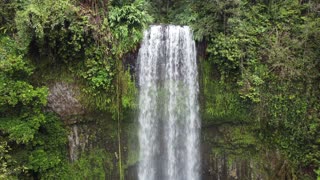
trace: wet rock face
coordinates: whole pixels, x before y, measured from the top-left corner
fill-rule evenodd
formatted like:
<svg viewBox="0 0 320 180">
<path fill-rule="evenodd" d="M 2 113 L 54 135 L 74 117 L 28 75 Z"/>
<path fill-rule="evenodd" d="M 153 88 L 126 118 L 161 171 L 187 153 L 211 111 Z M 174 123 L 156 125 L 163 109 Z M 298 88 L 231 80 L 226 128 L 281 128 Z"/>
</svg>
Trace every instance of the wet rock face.
<svg viewBox="0 0 320 180">
<path fill-rule="evenodd" d="M 88 129 L 86 125 L 79 125 L 75 124 L 70 126 L 71 130 L 68 136 L 69 153 L 69 157 L 72 162 L 76 160 L 80 157 L 81 153 L 85 151 L 85 150 L 89 148 L 88 146 L 90 145 L 89 141 L 89 137 L 92 132 L 88 132 L 91 130 L 89 129 Z"/>
<path fill-rule="evenodd" d="M 55 83 L 49 87 L 48 104 L 49 109 L 54 112 L 58 114 L 61 118 L 65 120 L 69 117 L 75 115 L 79 115 L 84 114 L 84 109 L 77 98 L 79 94 L 79 90 L 77 86 L 75 85 L 62 82 L 57 82 Z"/>
<path fill-rule="evenodd" d="M 78 159 L 81 153 L 85 151 L 89 143 L 88 138 L 89 134 L 85 128 L 78 124 L 85 114 L 84 108 L 81 104 L 77 98 L 80 92 L 78 88 L 75 84 L 71 84 L 62 82 L 56 82 L 49 87 L 48 104 L 47 104 L 49 111 L 52 111 L 59 115 L 66 125 L 68 125 L 70 129 L 68 136 L 69 153 L 69 157 L 72 162 Z"/>
</svg>

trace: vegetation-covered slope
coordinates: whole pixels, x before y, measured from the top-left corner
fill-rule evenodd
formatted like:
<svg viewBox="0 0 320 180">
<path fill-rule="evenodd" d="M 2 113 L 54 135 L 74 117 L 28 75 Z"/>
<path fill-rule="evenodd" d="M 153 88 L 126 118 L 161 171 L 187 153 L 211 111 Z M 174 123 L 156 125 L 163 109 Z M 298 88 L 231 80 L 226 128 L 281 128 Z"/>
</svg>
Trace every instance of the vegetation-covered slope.
<svg viewBox="0 0 320 180">
<path fill-rule="evenodd" d="M 199 64 L 202 91 L 202 115 L 204 123 L 248 123 L 253 125 L 259 139 L 271 148 L 279 150 L 287 160 L 288 178 L 316 178 L 316 172 L 320 173 L 320 118 L 320 60 L 320 2 L 316 0 L 225 0 L 120 0 L 41 0 L 2 0 L 0 4 L 0 132 L 0 178 L 22 178 L 47 179 L 51 177 L 72 178 L 69 171 L 83 171 L 68 163 L 66 152 L 67 133 L 65 127 L 56 115 L 48 112 L 46 107 L 49 84 L 54 81 L 63 81 L 76 82 L 81 90 L 80 100 L 86 109 L 112 113 L 120 128 L 126 110 L 131 110 L 135 108 L 136 87 L 122 61 L 124 56 L 128 53 L 136 52 L 144 29 L 151 23 L 170 23 L 192 26 L 196 40 L 205 48 Z M 88 156 L 89 160 L 81 162 L 98 162 L 94 157 Z M 80 175 L 74 172 L 74 178 Z"/>
</svg>

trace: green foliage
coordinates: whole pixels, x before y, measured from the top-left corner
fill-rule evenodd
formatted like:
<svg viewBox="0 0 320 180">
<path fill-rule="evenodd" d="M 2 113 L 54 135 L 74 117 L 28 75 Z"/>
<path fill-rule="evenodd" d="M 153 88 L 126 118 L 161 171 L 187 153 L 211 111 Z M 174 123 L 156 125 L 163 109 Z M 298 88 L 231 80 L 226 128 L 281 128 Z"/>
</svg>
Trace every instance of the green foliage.
<svg viewBox="0 0 320 180">
<path fill-rule="evenodd" d="M 193 9 L 192 3 L 189 3 L 192 1 L 185 1 L 187 2 L 181 1 L 175 1 L 173 7 L 169 10 L 168 15 L 169 19 L 169 23 L 171 23 L 181 25 L 190 25 L 195 24 L 198 18 L 198 13 L 196 13 Z M 198 35 L 197 31 L 196 33 L 196 37 L 195 37 L 197 40 Z"/>
<path fill-rule="evenodd" d="M 10 180 L 13 179 L 17 179 L 13 174 L 21 170 L 21 167 L 18 166 L 16 162 L 12 159 L 12 157 L 9 153 L 10 149 L 11 150 L 6 141 L 2 141 L 1 139 L 0 146 L 0 179 L 6 179 Z"/>
<path fill-rule="evenodd" d="M 315 171 L 317 175 L 317 180 L 319 180 L 320 178 L 320 169 L 318 169 Z"/>
<path fill-rule="evenodd" d="M 32 0 L 21 4 L 22 8 L 17 11 L 16 21 L 18 32 L 18 37 L 21 47 L 36 59 L 39 57 L 48 61 L 40 68 L 46 68 L 50 69 L 53 66 L 63 66 L 63 69 L 69 71 L 79 80 L 83 88 L 81 98 L 82 103 L 88 108 L 100 110 L 107 110 L 115 103 L 114 99 L 116 86 L 115 81 L 116 74 L 121 72 L 116 72 L 115 64 L 124 54 L 135 49 L 142 36 L 142 32 L 147 25 L 152 20 L 144 8 L 147 3 L 143 0 L 139 0 L 132 2 L 125 2 L 118 4 L 114 2 L 109 3 L 93 1 L 92 2 L 86 1 L 79 3 L 67 0 L 51 1 L 40 1 Z M 41 73 L 37 76 L 43 76 Z"/>
<path fill-rule="evenodd" d="M 120 105 L 127 109 L 135 108 L 135 96 L 137 92 L 134 81 L 131 81 L 130 73 L 117 68 L 116 64 L 123 65 L 119 61 L 125 53 L 135 50 L 142 37 L 142 32 L 152 20 L 145 9 L 145 1 L 139 0 L 122 4 L 93 1 L 83 1 L 79 2 L 66 0 L 52 1 L 43 1 L 32 0 L 18 3 L 21 7 L 17 11 L 15 19 L 17 27 L 17 41 L 21 50 L 37 64 L 36 68 L 31 67 L 29 71 L 25 70 L 25 74 L 35 72 L 34 78 L 45 84 L 39 77 L 47 76 L 47 71 L 57 73 L 58 68 L 71 76 L 81 88 L 80 100 L 86 108 L 96 111 L 112 111 L 115 115 L 120 109 L 111 110 L 118 101 L 115 89 L 119 89 L 121 100 Z M 50 123 L 50 118 L 41 111 L 46 102 L 39 104 L 38 114 L 43 116 L 41 120 L 35 113 L 32 119 L 33 125 L 22 124 L 17 120 L 11 120 L 6 127 L 11 127 L 14 122 L 20 126 L 14 129 L 22 134 L 7 133 L 17 136 L 21 135 L 26 136 L 21 143 L 29 148 L 25 151 L 21 150 L 18 144 L 14 148 L 19 153 L 14 155 L 21 166 L 28 170 L 16 172 L 16 175 L 32 178 L 43 179 L 53 179 L 57 178 L 68 179 L 90 178 L 103 179 L 107 178 L 105 172 L 109 170 L 110 174 L 113 169 L 110 155 L 101 150 L 90 153 L 81 157 L 76 163 L 68 164 L 65 159 L 64 149 L 60 146 L 65 143 L 66 135 L 59 131 L 60 126 L 56 126 L 54 122 Z M 16 98 L 18 109 L 23 105 L 30 107 L 31 100 L 37 106 L 37 93 L 30 93 L 33 98 L 23 99 L 26 103 L 19 103 L 20 99 Z M 11 70 L 20 77 L 22 73 L 6 66 L 7 76 Z M 18 67 L 28 68 L 26 61 L 19 61 Z M 52 141 L 50 134 L 57 134 L 56 141 Z M 20 89 L 33 90 L 31 84 L 28 88 L 23 87 Z M 43 98 L 46 99 L 46 92 L 43 88 Z M 50 127 L 55 127 L 56 132 L 51 132 Z M 12 114 L 16 115 L 16 110 L 12 110 Z M 51 142 L 57 143 L 44 143 L 44 140 Z M 121 82 L 116 82 L 116 77 Z M 37 68 L 42 68 L 39 72 Z"/>
<path fill-rule="evenodd" d="M 244 58 L 244 54 L 239 43 L 240 39 L 238 37 L 232 36 L 227 36 L 221 33 L 217 35 L 209 45 L 207 51 L 211 56 L 210 61 L 212 58 L 212 60 L 217 66 L 219 68 L 222 75 L 222 78 L 227 78 L 228 76 L 227 72 L 228 73 L 236 71 L 236 72 L 239 71 L 240 67 L 241 59 Z"/>
<path fill-rule="evenodd" d="M 129 71 L 125 71 L 120 60 L 126 53 L 135 51 L 142 37 L 142 31 L 153 21 L 160 23 L 173 23 L 181 25 L 189 25 L 193 28 L 195 39 L 206 45 L 206 61 L 201 66 L 203 78 L 204 120 L 214 121 L 250 122 L 253 116 L 260 127 L 260 137 L 271 146 L 279 150 L 289 161 L 289 165 L 302 172 L 312 169 L 319 169 L 320 163 L 319 144 L 320 138 L 319 113 L 320 107 L 319 90 L 320 22 L 318 1 L 305 1 L 287 0 L 275 1 L 227 0 L 206 0 L 202 1 L 192 0 L 161 0 L 110 1 L 84 0 L 80 1 L 68 0 L 48 0 L 8 1 L 0 1 L 0 96 L 0 154 L 0 178 L 33 178 L 37 179 L 74 178 L 105 178 L 104 169 L 112 170 L 111 155 L 99 150 L 91 151 L 104 158 L 89 153 L 70 166 L 65 160 L 64 145 L 66 141 L 64 128 L 56 117 L 43 112 L 48 91 L 46 87 L 36 87 L 47 83 L 41 78 L 54 70 L 58 73 L 70 75 L 68 81 L 78 83 L 81 88 L 81 101 L 86 107 L 100 111 L 112 111 L 114 115 L 118 113 L 123 117 L 122 112 L 136 108 L 137 89 Z M 242 130 L 235 130 L 235 136 L 241 139 L 230 139 L 243 144 L 250 144 L 253 140 L 241 134 Z M 134 152 L 127 165 L 136 161 Z M 249 106 L 253 110 L 248 113 Z"/>
<path fill-rule="evenodd" d="M 152 20 L 151 16 L 147 12 L 144 8 L 146 6 L 146 2 L 143 0 L 136 0 L 132 3 L 119 7 L 118 6 L 110 7 L 109 15 L 108 18 L 111 31 L 117 43 L 117 44 L 113 45 L 113 53 L 121 56 L 127 52 L 135 47 L 140 41 L 142 37 L 142 32 L 146 27 Z"/>
<path fill-rule="evenodd" d="M 1 1 L 0 4 L 0 32 L 4 34 L 10 34 L 14 32 L 15 28 L 16 28 L 14 23 L 15 11 L 17 7 L 17 1 L 15 0 L 12 0 L 8 1 Z"/>
<path fill-rule="evenodd" d="M 0 169 L 1 176 L 0 174 L 0 179 L 5 179 L 8 175 L 7 163 L 8 159 L 12 158 L 10 157 L 12 156 L 8 155 L 8 150 L 9 152 L 7 142 L 1 142 L 0 147 L 0 160 L 1 164 Z"/>
<path fill-rule="evenodd" d="M 67 167 L 66 166 L 67 171 L 66 174 L 64 174 L 62 178 L 65 179 L 105 179 L 112 175 L 111 174 L 114 168 L 112 162 L 112 155 L 108 153 L 101 149 L 93 149 L 89 153 L 81 155 L 80 159 L 74 162 Z"/>
<path fill-rule="evenodd" d="M 83 65 L 80 68 L 73 70 L 77 73 L 85 80 L 85 85 L 82 91 L 85 95 L 82 97 L 82 102 L 90 108 L 102 110 L 106 110 L 111 102 L 112 98 L 109 94 L 113 94 L 114 86 L 113 81 L 115 74 L 115 68 L 114 61 L 109 57 L 104 57 L 104 52 L 102 47 L 95 47 L 93 46 L 85 50 L 85 60 Z"/>
<path fill-rule="evenodd" d="M 319 136 L 318 129 L 319 131 L 319 119 L 311 111 L 317 106 L 314 100 L 300 90 L 303 85 L 296 84 L 296 88 L 287 83 L 279 84 L 271 84 L 272 89 L 276 89 L 276 92 L 272 92 L 272 90 L 268 88 L 270 93 L 263 94 L 263 104 L 269 104 L 265 107 L 269 120 L 266 122 L 265 129 L 261 131 L 264 132 L 264 136 L 267 140 L 271 140 L 290 160 L 293 166 L 297 169 L 305 167 L 311 164 L 317 166 L 319 165 L 319 160 L 318 146 L 316 140 Z"/>
<path fill-rule="evenodd" d="M 14 41 L 8 37 L 0 37 L 1 48 L 0 51 L 0 59 L 1 57 L 0 65 L 2 76 L 3 77 L 5 76 L 9 78 L 14 78 L 14 79 L 23 77 L 31 75 L 32 71 L 33 71 L 33 67 L 25 61 L 23 60 L 21 55 L 16 55 L 20 52 L 16 49 L 16 45 Z"/>
<path fill-rule="evenodd" d="M 32 68 L 26 61 L 22 59 L 22 56 L 16 55 L 12 46 L 13 44 L 9 38 L 1 38 L 0 51 L 0 70 L 1 68 L 0 77 L 0 92 L 1 96 L 0 101 L 0 111 L 2 115 L 0 117 L 1 121 L 0 128 L 4 133 L 8 133 L 9 139 L 19 143 L 26 143 L 33 139 L 35 132 L 37 131 L 41 124 L 45 122 L 44 116 L 41 112 L 41 107 L 46 104 L 47 88 L 44 87 L 40 88 L 35 88 L 24 80 L 24 74 L 29 76 L 32 72 Z"/>
<path fill-rule="evenodd" d="M 250 120 L 247 109 L 243 104 L 240 97 L 234 89 L 234 87 L 226 83 L 220 82 L 214 78 L 212 72 L 214 71 L 210 62 L 205 61 L 201 63 L 202 70 L 203 88 L 204 92 L 203 93 L 204 97 L 203 117 L 204 121 L 209 121 L 212 123 L 228 122 L 232 122 L 237 123 L 246 122 Z"/>
<path fill-rule="evenodd" d="M 242 2 L 238 0 L 230 0 L 226 1 L 220 0 L 208 0 L 202 1 L 198 1 L 193 1 L 193 10 L 197 15 L 197 19 L 191 25 L 195 32 L 195 39 L 201 40 L 214 37 L 216 33 L 222 32 L 225 34 L 228 30 L 228 19 L 234 16 L 238 16 L 239 12 L 239 6 Z"/>
<path fill-rule="evenodd" d="M 89 86 L 93 87 L 93 89 L 99 89 L 107 90 L 111 88 L 112 86 L 112 81 L 114 74 L 115 73 L 111 70 L 114 68 L 113 62 L 107 61 L 103 61 L 103 50 L 99 48 L 92 47 L 87 49 L 86 48 L 85 56 L 86 54 L 85 65 L 85 69 L 87 70 L 80 75 L 87 80 L 90 84 Z"/>
<path fill-rule="evenodd" d="M 2 136 L 1 142 L 4 146 L 1 147 L 5 156 L 1 161 L 5 160 L 4 168 L 6 169 L 5 175 L 15 177 L 23 174 L 29 176 L 31 172 L 41 175 L 51 169 L 59 167 L 64 155 L 59 151 L 64 145 L 66 141 L 65 132 L 58 119 L 53 116 L 43 113 L 42 108 L 46 105 L 48 90 L 46 87 L 33 87 L 28 81 L 28 76 L 32 74 L 33 68 L 27 60 L 26 61 L 16 48 L 17 47 L 11 39 L 7 37 L 3 37 L 0 41 L 0 92 L 1 96 L 0 101 L 0 129 Z M 8 143 L 13 150 L 7 147 Z"/>
<path fill-rule="evenodd" d="M 31 0 L 21 4 L 22 9 L 18 11 L 15 19 L 18 31 L 19 40 L 22 44 L 22 48 L 27 47 L 31 41 L 35 38 L 41 40 L 45 37 L 46 30 L 49 29 L 60 28 L 64 28 L 60 26 L 63 25 L 66 19 L 71 17 L 74 12 L 73 8 L 68 0 L 51 1 L 49 0 L 39 1 L 35 0 Z"/>
<path fill-rule="evenodd" d="M 62 126 L 61 120 L 52 114 L 46 114 L 46 123 L 41 126 L 35 137 L 33 141 L 33 149 L 30 153 L 28 159 L 27 168 L 39 173 L 39 176 L 44 178 L 49 176 L 53 176 L 56 172 L 56 176 L 59 175 L 58 170 L 65 160 L 66 152 L 64 152 L 67 139 L 66 136 L 66 130 Z"/>
<path fill-rule="evenodd" d="M 8 152 L 11 156 L 12 162 L 8 168 L 10 168 L 11 176 L 26 176 L 24 177 L 32 176 L 36 176 L 40 178 L 56 177 L 60 176 L 62 169 L 61 165 L 64 163 L 66 154 L 65 150 L 66 136 L 66 132 L 61 123 L 59 119 L 52 115 L 46 113 L 45 118 L 46 122 L 40 126 L 38 130 L 34 134 L 33 139 L 30 139 L 29 142 L 21 144 L 16 144 L 11 142 L 13 150 Z M 25 130 L 19 127 L 21 131 Z"/>
<path fill-rule="evenodd" d="M 122 87 L 122 107 L 126 109 L 136 109 L 137 107 L 137 103 L 138 91 L 134 80 L 131 76 L 129 68 L 127 71 L 125 71 L 122 77 L 123 78 L 122 81 L 124 83 Z"/>
</svg>

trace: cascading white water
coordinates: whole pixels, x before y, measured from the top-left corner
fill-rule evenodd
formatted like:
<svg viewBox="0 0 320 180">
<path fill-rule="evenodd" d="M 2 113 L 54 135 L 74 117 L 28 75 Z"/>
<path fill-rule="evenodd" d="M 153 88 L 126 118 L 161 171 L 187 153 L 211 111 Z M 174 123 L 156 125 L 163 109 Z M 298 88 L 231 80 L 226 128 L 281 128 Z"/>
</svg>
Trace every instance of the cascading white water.
<svg viewBox="0 0 320 180">
<path fill-rule="evenodd" d="M 200 179 L 199 171 L 200 171 L 199 139 L 200 127 L 198 97 L 198 83 L 195 42 L 192 38 L 192 34 L 189 27 L 185 26 L 161 25 L 156 26 L 151 26 L 149 30 L 145 32 L 143 42 L 139 52 L 138 62 L 139 68 L 139 85 L 140 89 L 139 104 L 139 127 L 140 161 L 138 169 L 138 179 L 143 180 L 196 180 Z"/>
</svg>

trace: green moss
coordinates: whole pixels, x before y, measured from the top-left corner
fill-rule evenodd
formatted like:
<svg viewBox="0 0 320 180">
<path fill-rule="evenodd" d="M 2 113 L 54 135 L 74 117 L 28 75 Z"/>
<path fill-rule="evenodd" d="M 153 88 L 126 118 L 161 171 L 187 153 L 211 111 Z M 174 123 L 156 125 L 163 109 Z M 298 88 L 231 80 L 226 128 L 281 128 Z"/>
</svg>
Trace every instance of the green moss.
<svg viewBox="0 0 320 180">
<path fill-rule="evenodd" d="M 35 83 L 43 83 L 47 85 L 48 85 L 52 82 L 60 82 L 73 83 L 76 81 L 76 77 L 68 68 L 64 63 L 59 64 L 61 63 L 56 64 L 51 61 L 53 61 L 52 57 L 43 57 L 40 59 L 33 58 L 33 64 L 34 64 L 36 68 L 34 73 L 32 77 L 32 81 Z"/>
<path fill-rule="evenodd" d="M 220 81 L 218 77 L 214 73 L 215 69 L 211 63 L 207 61 L 202 61 L 201 64 L 202 69 L 201 73 L 202 77 L 203 99 L 205 101 L 201 104 L 203 105 L 202 112 L 203 123 L 205 124 L 224 123 L 228 122 L 229 123 L 237 123 L 248 122 L 250 119 L 250 115 L 248 110 L 238 93 L 235 86 L 231 83 L 227 83 Z"/>
<path fill-rule="evenodd" d="M 65 168 L 68 172 L 62 176 L 62 179 L 106 179 L 107 177 L 111 177 L 114 168 L 112 162 L 113 154 L 109 153 L 104 150 L 100 149 L 92 149 L 87 154 L 83 153 L 81 157 L 76 161 L 71 164 L 67 165 Z"/>
<path fill-rule="evenodd" d="M 133 78 L 130 73 L 130 70 L 128 69 L 129 70 L 125 71 L 122 77 L 122 83 L 123 81 L 122 90 L 122 107 L 126 109 L 131 109 L 133 110 L 137 108 L 138 104 L 137 98 L 138 96 L 138 90 L 136 86 L 136 84 Z"/>
<path fill-rule="evenodd" d="M 254 128 L 250 125 L 236 125 L 225 124 L 221 125 L 217 125 L 212 129 L 204 129 L 205 133 L 209 138 L 205 139 L 203 144 L 210 144 L 211 150 L 208 156 L 210 157 L 210 161 L 216 165 L 212 166 L 213 170 L 218 170 L 219 165 L 225 165 L 228 170 L 232 170 L 236 169 L 241 172 L 239 179 L 248 179 L 248 177 L 252 175 L 254 176 L 256 175 L 264 178 L 268 178 L 267 172 L 273 170 L 271 167 L 270 161 L 265 159 L 266 153 L 260 150 L 262 146 L 259 142 L 254 133 Z M 246 167 L 246 169 L 242 168 Z"/>
<path fill-rule="evenodd" d="M 131 124 L 127 124 L 127 129 L 126 127 L 125 132 L 127 135 L 127 148 L 126 146 L 127 156 L 126 161 L 124 164 L 124 169 L 126 169 L 131 166 L 136 164 L 139 160 L 139 156 L 138 135 L 138 128 L 137 124 L 133 123 L 129 123 Z"/>
</svg>

